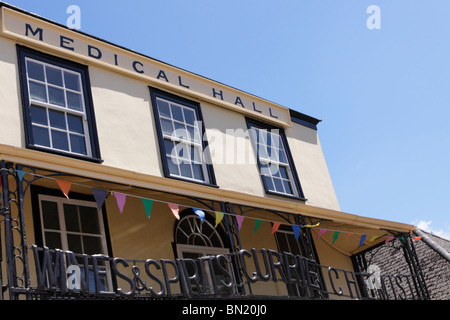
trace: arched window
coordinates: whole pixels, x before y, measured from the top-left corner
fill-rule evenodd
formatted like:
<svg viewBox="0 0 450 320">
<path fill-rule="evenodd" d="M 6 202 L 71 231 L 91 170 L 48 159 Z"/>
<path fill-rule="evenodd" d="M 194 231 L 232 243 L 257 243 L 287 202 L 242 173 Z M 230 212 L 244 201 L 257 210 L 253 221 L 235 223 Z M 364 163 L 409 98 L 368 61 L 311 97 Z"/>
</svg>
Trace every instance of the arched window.
<svg viewBox="0 0 450 320">
<path fill-rule="evenodd" d="M 174 234 L 177 258 L 194 259 L 197 263 L 201 263 L 199 258 L 208 256 L 225 255 L 230 252 L 225 243 L 224 238 L 224 233 L 219 225 L 216 229 L 212 220 L 210 222 L 211 217 L 205 217 L 203 223 L 199 216 L 195 215 L 192 209 L 187 209 L 180 214 L 180 219 L 176 225 Z M 206 288 L 206 294 L 228 294 L 232 293 L 232 289 L 227 287 L 222 284 L 221 279 L 225 282 L 229 282 L 229 275 L 224 274 L 217 265 L 216 259 L 211 266 L 207 261 L 203 261 L 203 266 L 197 270 L 204 270 L 205 274 Z M 195 271 L 191 270 L 187 270 L 190 274 Z M 211 282 L 215 279 L 215 285 Z"/>
</svg>

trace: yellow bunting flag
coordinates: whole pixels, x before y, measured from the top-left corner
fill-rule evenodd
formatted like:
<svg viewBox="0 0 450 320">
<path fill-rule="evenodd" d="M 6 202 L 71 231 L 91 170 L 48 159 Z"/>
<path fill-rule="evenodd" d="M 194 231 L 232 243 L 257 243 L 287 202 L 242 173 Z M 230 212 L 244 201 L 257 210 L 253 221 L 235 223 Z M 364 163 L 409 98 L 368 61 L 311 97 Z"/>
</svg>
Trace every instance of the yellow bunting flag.
<svg viewBox="0 0 450 320">
<path fill-rule="evenodd" d="M 215 227 L 216 229 L 218 225 L 222 220 L 224 216 L 224 213 L 216 211 L 215 214 L 216 219 L 215 223 Z"/>
</svg>

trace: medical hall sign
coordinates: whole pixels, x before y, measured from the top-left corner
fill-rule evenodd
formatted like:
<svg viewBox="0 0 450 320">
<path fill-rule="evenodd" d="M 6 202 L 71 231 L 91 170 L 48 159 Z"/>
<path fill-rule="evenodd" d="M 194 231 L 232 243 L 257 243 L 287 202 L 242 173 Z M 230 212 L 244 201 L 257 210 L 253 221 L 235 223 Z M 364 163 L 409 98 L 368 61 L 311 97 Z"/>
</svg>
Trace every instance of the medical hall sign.
<svg viewBox="0 0 450 320">
<path fill-rule="evenodd" d="M 284 127 L 291 127 L 291 122 L 288 108 L 280 106 L 238 90 L 139 54 L 96 39 L 73 30 L 44 21 L 8 8 L 2 7 L 2 34 L 7 37 L 61 53 L 89 63 L 112 69 L 169 89 L 243 113 L 254 116 Z"/>
</svg>

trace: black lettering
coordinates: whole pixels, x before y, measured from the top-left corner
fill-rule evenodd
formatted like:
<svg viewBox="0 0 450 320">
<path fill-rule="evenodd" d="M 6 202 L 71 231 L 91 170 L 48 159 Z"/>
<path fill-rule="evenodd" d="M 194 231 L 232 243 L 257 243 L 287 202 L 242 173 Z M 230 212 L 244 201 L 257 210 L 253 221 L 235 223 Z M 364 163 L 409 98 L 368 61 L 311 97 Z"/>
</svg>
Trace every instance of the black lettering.
<svg viewBox="0 0 450 320">
<path fill-rule="evenodd" d="M 253 283 L 257 281 L 258 279 L 258 277 L 256 273 L 255 272 L 251 273 L 254 275 L 252 276 L 250 276 L 247 269 L 247 264 L 246 264 L 244 256 L 250 257 L 253 255 L 247 250 L 243 249 L 239 251 L 239 257 L 242 268 L 242 271 L 244 275 L 248 280 L 249 282 Z"/>
<path fill-rule="evenodd" d="M 265 274 L 262 273 L 259 262 L 256 249 L 252 248 L 251 250 L 257 274 L 260 280 L 265 281 L 269 281 L 270 279 L 270 268 L 267 255 L 267 251 L 264 249 L 261 250 L 261 255 L 262 253 L 263 260 L 265 267 Z"/>
<path fill-rule="evenodd" d="M 158 81 L 161 77 L 162 78 L 167 82 L 169 82 L 169 81 L 164 71 L 162 70 L 160 70 L 157 77 Z"/>
<path fill-rule="evenodd" d="M 29 32 L 31 32 L 32 36 L 37 36 L 35 35 L 39 34 L 39 40 L 42 41 L 43 41 L 43 30 L 40 28 L 36 28 L 36 30 L 33 30 L 30 24 L 27 23 L 26 25 L 25 36 L 28 36 L 29 38 Z"/>
<path fill-rule="evenodd" d="M 43 252 L 39 254 L 37 246 L 33 245 L 32 248 L 35 260 L 38 288 L 43 289 L 56 289 L 58 285 L 57 281 L 58 271 L 60 267 L 60 262 L 64 262 L 63 261 L 60 250 L 55 250 L 54 255 L 55 259 L 53 263 L 52 258 L 49 248 L 45 247 L 43 248 Z M 40 260 L 40 254 L 42 257 L 42 263 Z M 64 268 L 62 268 L 63 272 L 61 272 L 65 274 Z M 47 284 L 47 279 L 48 281 L 48 287 Z"/>
<path fill-rule="evenodd" d="M 240 104 L 244 109 L 245 107 L 240 97 L 237 96 L 235 101 L 235 105 L 236 105 Z"/>
<path fill-rule="evenodd" d="M 61 35 L 60 38 L 60 47 L 73 51 L 74 51 L 74 47 L 73 46 L 74 40 L 72 39 Z M 72 47 L 70 46 L 68 45 L 72 45 Z"/>
<path fill-rule="evenodd" d="M 189 295 L 193 295 L 194 291 L 192 287 L 193 283 L 197 288 L 198 292 L 201 293 L 203 292 L 203 286 L 200 285 L 201 281 L 201 279 L 199 275 L 199 271 L 196 262 L 192 259 L 180 259 L 178 260 L 179 268 L 183 273 L 184 279 L 185 279 L 187 288 L 189 292 Z M 194 272 L 192 273 L 194 274 L 189 274 L 188 269 L 186 264 L 190 264 L 191 267 Z"/>
<path fill-rule="evenodd" d="M 179 81 L 179 85 L 181 86 L 189 89 L 190 87 L 189 86 L 182 83 L 182 79 L 181 76 L 178 76 Z"/>
<path fill-rule="evenodd" d="M 293 281 L 294 278 L 296 283 L 300 284 L 300 277 L 297 270 L 298 269 L 297 265 L 297 261 L 296 256 L 288 252 L 284 252 L 283 254 L 284 264 L 284 268 L 286 273 L 286 277 L 287 283 L 292 283 Z"/>
<path fill-rule="evenodd" d="M 165 290 L 163 282 L 150 271 L 149 267 L 150 265 L 154 265 L 158 271 L 161 268 L 157 262 L 157 261 L 151 259 L 147 259 L 145 263 L 145 269 L 147 274 L 150 278 L 158 283 L 161 288 L 162 289 L 158 292 L 154 291 L 152 287 L 148 287 L 148 290 L 154 295 L 160 297 L 164 295 L 165 294 Z"/>
<path fill-rule="evenodd" d="M 344 270 L 344 273 L 347 285 L 350 295 L 351 298 L 353 298 L 353 291 L 352 291 L 351 286 L 352 284 L 355 288 L 356 293 L 358 300 L 360 297 L 360 295 L 358 289 L 356 280 L 353 272 Z M 348 274 L 349 273 L 352 277 L 352 279 L 349 279 Z"/>
<path fill-rule="evenodd" d="M 144 73 L 143 69 L 142 71 L 143 65 L 142 63 L 138 61 L 134 61 L 133 63 L 133 67 L 136 72 L 142 74 Z M 139 69 L 138 70 L 137 65 L 140 65 L 141 67 L 141 69 Z"/>
<path fill-rule="evenodd" d="M 343 292 L 342 287 L 339 287 L 339 291 L 337 291 L 334 284 L 333 279 L 331 275 L 332 271 L 334 274 L 336 279 L 339 279 L 339 276 L 337 270 L 335 268 L 329 267 L 328 269 L 328 273 L 331 286 L 335 294 L 339 295 L 339 296 L 343 294 Z"/>
<path fill-rule="evenodd" d="M 102 52 L 96 47 L 89 45 L 88 46 L 88 55 L 96 59 L 101 59 L 102 57 Z M 96 51 L 93 54 L 92 50 Z"/>
<path fill-rule="evenodd" d="M 273 109 L 269 108 L 269 112 L 271 117 L 278 119 L 278 117 L 273 114 L 272 115 L 272 110 Z"/>
<path fill-rule="evenodd" d="M 316 282 L 311 281 L 311 276 L 312 276 L 316 279 L 318 275 L 317 274 L 314 270 L 311 270 L 310 265 L 311 263 L 313 267 L 317 267 L 316 261 L 302 257 L 302 259 L 304 262 L 304 267 L 307 283 L 308 286 L 311 287 L 318 289 L 320 289 L 320 288 L 319 284 L 315 283 Z"/>
<path fill-rule="evenodd" d="M 217 265 L 222 272 L 227 276 L 229 277 L 229 281 L 227 284 L 224 280 L 220 280 L 221 283 L 227 287 L 230 288 L 234 285 L 234 281 L 232 273 L 232 267 L 227 258 L 225 255 L 217 255 L 216 257 Z M 225 262 L 225 265 L 222 265 L 220 262 L 221 260 Z"/>
<path fill-rule="evenodd" d="M 221 89 L 218 93 L 215 89 L 216 88 L 212 88 L 213 93 L 213 97 L 216 98 L 217 98 L 216 95 L 220 96 L 220 99 L 223 100 L 223 92 Z"/>
<path fill-rule="evenodd" d="M 254 102 L 252 102 L 253 108 L 253 110 L 259 113 L 263 113 L 261 112 L 263 111 L 256 109 L 256 106 Z"/>
<path fill-rule="evenodd" d="M 173 260 L 164 259 L 160 259 L 163 272 L 167 295 L 171 296 L 171 291 L 170 284 L 173 283 L 177 283 L 180 279 L 180 273 L 176 264 Z M 169 278 L 169 277 L 166 265 L 169 264 L 173 266 L 175 273 L 175 274 L 174 278 Z"/>
<path fill-rule="evenodd" d="M 129 297 L 134 295 L 135 289 L 135 284 L 133 280 L 123 273 L 118 270 L 117 265 L 119 263 L 126 267 L 129 267 L 129 265 L 124 259 L 120 258 L 114 258 L 112 262 L 113 270 L 115 275 L 124 280 L 130 284 L 130 291 L 126 292 L 124 292 L 121 288 L 117 288 L 117 291 L 120 295 Z"/>
<path fill-rule="evenodd" d="M 394 278 L 397 285 L 399 289 L 403 292 L 403 296 L 400 294 L 398 294 L 398 298 L 401 300 L 406 300 L 407 298 L 407 294 L 401 283 L 402 279 L 402 276 L 400 275 L 394 275 Z"/>
<path fill-rule="evenodd" d="M 115 65 L 118 66 L 118 58 L 117 54 L 114 54 L 114 57 Z"/>
<path fill-rule="evenodd" d="M 282 281 L 286 282 L 286 278 L 283 270 L 282 259 L 281 254 L 276 251 L 272 250 L 268 250 L 268 256 L 271 268 L 272 276 L 273 281 L 276 282 L 278 281 L 276 270 L 276 268 L 281 276 L 282 280 Z M 276 256 L 278 260 L 276 263 L 272 257 Z"/>
</svg>

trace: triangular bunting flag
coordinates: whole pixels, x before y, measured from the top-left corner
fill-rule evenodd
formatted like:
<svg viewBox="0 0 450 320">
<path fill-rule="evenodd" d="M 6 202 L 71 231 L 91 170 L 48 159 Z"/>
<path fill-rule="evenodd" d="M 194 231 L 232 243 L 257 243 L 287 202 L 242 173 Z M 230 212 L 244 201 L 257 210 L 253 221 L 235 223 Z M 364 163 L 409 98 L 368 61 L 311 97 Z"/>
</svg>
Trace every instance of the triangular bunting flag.
<svg viewBox="0 0 450 320">
<path fill-rule="evenodd" d="M 215 229 L 222 220 L 224 216 L 224 213 L 220 212 L 217 212 L 216 210 L 215 214 L 216 218 L 215 227 Z"/>
<path fill-rule="evenodd" d="M 126 200 L 126 195 L 121 193 L 115 192 L 114 191 L 114 195 L 117 201 L 117 203 L 120 213 L 124 212 L 123 211 Z"/>
<path fill-rule="evenodd" d="M 179 212 L 179 206 L 176 204 L 168 203 L 168 206 L 171 210 L 176 219 L 178 220 L 180 219 Z"/>
<path fill-rule="evenodd" d="M 386 244 L 394 239 L 394 236 L 389 236 L 386 240 L 385 242 Z"/>
<path fill-rule="evenodd" d="M 332 245 L 333 244 L 334 244 L 336 240 L 337 240 L 340 233 L 340 231 L 335 231 L 333 235 Z"/>
<path fill-rule="evenodd" d="M 261 224 L 262 222 L 262 220 L 258 219 L 256 221 L 255 219 L 254 233 L 258 232 L 257 231 L 257 230 Z"/>
<path fill-rule="evenodd" d="M 369 242 L 373 242 L 374 241 L 378 238 L 380 237 L 376 235 L 374 236 L 372 236 L 369 241 Z"/>
<path fill-rule="evenodd" d="M 141 199 L 144 205 L 145 211 L 146 214 L 148 218 L 150 218 L 150 214 L 152 207 L 153 204 L 153 200 L 147 199 L 145 198 L 143 198 Z"/>
<path fill-rule="evenodd" d="M 325 229 L 319 229 L 319 232 L 316 238 L 317 239 L 318 239 L 325 233 L 326 233 L 327 230 Z"/>
<path fill-rule="evenodd" d="M 20 181 L 22 181 L 23 177 L 27 172 L 20 170 L 16 170 L 19 180 Z"/>
<path fill-rule="evenodd" d="M 364 245 L 365 240 L 367 236 L 368 235 L 361 235 L 360 241 L 359 245 L 360 247 Z"/>
<path fill-rule="evenodd" d="M 72 183 L 70 182 L 56 179 L 56 181 L 59 186 L 61 190 L 68 200 L 69 200 L 69 198 L 68 194 L 70 190 Z"/>
<path fill-rule="evenodd" d="M 243 219 L 244 221 L 244 216 L 236 216 L 236 218 L 238 225 L 238 230 L 240 231 L 242 227 Z"/>
<path fill-rule="evenodd" d="M 281 224 L 282 223 L 277 222 L 273 222 L 272 233 L 272 235 L 278 230 Z"/>
<path fill-rule="evenodd" d="M 298 225 L 292 225 L 292 227 L 296 241 L 297 240 L 299 239 L 300 231 L 301 227 Z"/>
<path fill-rule="evenodd" d="M 347 233 L 347 236 L 344 238 L 348 238 L 352 235 L 354 234 L 352 233 Z"/>
<path fill-rule="evenodd" d="M 194 211 L 196 215 L 200 217 L 202 223 L 203 223 L 205 218 L 205 214 L 202 210 L 197 208 L 193 208 Z"/>
<path fill-rule="evenodd" d="M 107 191 L 102 189 L 92 188 L 92 190 L 95 200 L 97 204 L 98 209 L 101 209 L 102 206 L 106 197 Z"/>
</svg>

